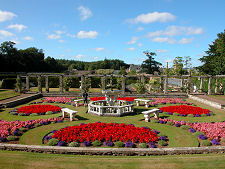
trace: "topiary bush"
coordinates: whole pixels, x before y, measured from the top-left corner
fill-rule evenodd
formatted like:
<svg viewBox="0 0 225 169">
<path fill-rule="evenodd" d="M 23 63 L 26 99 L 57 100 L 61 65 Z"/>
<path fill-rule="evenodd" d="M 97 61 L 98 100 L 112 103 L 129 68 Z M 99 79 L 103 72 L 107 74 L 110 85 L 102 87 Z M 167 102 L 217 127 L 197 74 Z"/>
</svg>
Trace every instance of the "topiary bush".
<svg viewBox="0 0 225 169">
<path fill-rule="evenodd" d="M 101 146 L 102 144 L 102 142 L 98 140 L 94 140 L 96 141 L 92 142 L 92 145 L 95 147 Z"/>
<path fill-rule="evenodd" d="M 160 140 L 159 139 L 158 144 L 162 146 L 167 146 L 168 145 L 166 141 L 164 140 Z"/>
<path fill-rule="evenodd" d="M 49 140 L 48 144 L 49 146 L 53 146 L 58 145 L 59 140 L 55 138 L 53 138 Z"/>
<path fill-rule="evenodd" d="M 191 128 L 191 127 L 187 125 L 183 125 L 179 128 L 185 129 L 183 130 L 187 130 Z"/>
<path fill-rule="evenodd" d="M 52 111 L 48 111 L 44 114 L 49 115 L 53 114 L 53 112 Z"/>
<path fill-rule="evenodd" d="M 7 139 L 9 141 L 14 141 L 18 140 L 18 137 L 16 136 L 8 136 Z"/>
<path fill-rule="evenodd" d="M 70 144 L 69 142 L 69 147 L 80 147 L 80 144 L 77 142 L 71 142 Z"/>
<path fill-rule="evenodd" d="M 199 131 L 198 131 L 193 134 L 197 137 L 200 135 L 204 135 L 205 134 Z"/>
<path fill-rule="evenodd" d="M 124 147 L 124 143 L 120 141 L 118 141 L 114 143 L 116 147 Z"/>
<path fill-rule="evenodd" d="M 139 146 L 141 148 L 147 148 L 148 147 L 146 143 L 140 143 Z"/>
<path fill-rule="evenodd" d="M 206 140 L 202 140 L 201 143 L 203 146 L 211 146 L 212 144 L 210 141 Z"/>
</svg>

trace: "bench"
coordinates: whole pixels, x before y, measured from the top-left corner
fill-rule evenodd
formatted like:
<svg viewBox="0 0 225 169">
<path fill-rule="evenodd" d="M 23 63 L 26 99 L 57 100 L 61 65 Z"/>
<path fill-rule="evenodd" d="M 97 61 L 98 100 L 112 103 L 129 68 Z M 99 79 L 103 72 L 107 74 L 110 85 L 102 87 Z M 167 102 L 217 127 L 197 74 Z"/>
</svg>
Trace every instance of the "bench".
<svg viewBox="0 0 225 169">
<path fill-rule="evenodd" d="M 147 122 L 151 121 L 150 120 L 150 115 L 153 114 L 154 114 L 154 117 L 158 119 L 159 117 L 159 111 L 161 110 L 156 108 L 154 109 L 141 112 L 144 114 L 145 120 Z"/>
<path fill-rule="evenodd" d="M 140 99 L 134 99 L 135 102 L 136 100 L 136 106 L 139 106 L 140 104 L 140 102 L 145 102 L 145 107 L 148 108 L 149 106 L 149 104 L 150 100 Z"/>
<path fill-rule="evenodd" d="M 68 113 L 70 116 L 70 121 L 74 120 L 73 119 L 73 114 L 76 114 L 78 112 L 67 108 L 63 108 L 61 109 L 62 111 L 63 119 L 65 117 L 65 113 Z"/>
<path fill-rule="evenodd" d="M 74 100 L 75 106 L 78 107 L 80 101 L 83 101 L 83 99 L 76 99 L 78 100 Z"/>
</svg>

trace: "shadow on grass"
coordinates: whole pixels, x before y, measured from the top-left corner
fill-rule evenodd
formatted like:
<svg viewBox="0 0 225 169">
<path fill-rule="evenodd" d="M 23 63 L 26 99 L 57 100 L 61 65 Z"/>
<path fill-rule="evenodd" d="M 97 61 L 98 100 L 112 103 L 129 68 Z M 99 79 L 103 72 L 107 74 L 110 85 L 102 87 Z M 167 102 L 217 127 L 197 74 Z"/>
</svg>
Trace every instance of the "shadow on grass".
<svg viewBox="0 0 225 169">
<path fill-rule="evenodd" d="M 79 120 L 90 120 L 86 118 L 78 115 L 74 116 Z"/>
</svg>

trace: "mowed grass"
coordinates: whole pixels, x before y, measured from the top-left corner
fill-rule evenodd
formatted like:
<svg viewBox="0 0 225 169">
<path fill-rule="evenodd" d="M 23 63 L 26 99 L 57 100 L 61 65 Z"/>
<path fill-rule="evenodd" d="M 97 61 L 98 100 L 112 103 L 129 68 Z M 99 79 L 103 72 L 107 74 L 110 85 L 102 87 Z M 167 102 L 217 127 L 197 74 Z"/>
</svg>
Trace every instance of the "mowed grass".
<svg viewBox="0 0 225 169">
<path fill-rule="evenodd" d="M 210 95 L 208 96 L 216 99 L 219 100 L 224 101 L 224 105 L 225 103 L 225 95 Z"/>
<path fill-rule="evenodd" d="M 6 99 L 14 97 L 19 95 L 21 95 L 13 90 L 12 90 L 4 89 L 6 90 L 2 89 L 0 91 L 0 101 Z"/>
<path fill-rule="evenodd" d="M 180 168 L 192 169 L 196 168 L 201 169 L 215 169 L 224 168 L 225 164 L 225 154 L 207 154 L 185 155 L 178 155 L 156 156 L 139 157 L 137 156 L 133 157 L 127 156 L 112 156 L 83 156 L 59 154 L 47 154 L 26 152 L 8 151 L 0 151 L 0 169 L 7 169 L 11 168 L 18 169 L 28 169 L 32 168 L 37 169 L 41 168 L 43 169 L 47 168 L 51 168 L 82 169 L 99 169 L 103 168 L 116 169 L 137 169 L 142 168 L 171 169 L 182 169 Z"/>
<path fill-rule="evenodd" d="M 90 88 L 88 92 L 91 93 L 101 93 L 102 91 L 102 89 L 100 88 Z M 71 93 L 81 93 L 82 92 L 80 88 L 70 88 L 69 91 Z M 60 90 L 60 88 L 49 88 L 49 91 L 52 92 L 59 92 Z M 32 92 L 38 92 L 38 87 L 31 87 L 30 90 Z M 44 88 L 43 86 L 42 91 L 45 92 L 46 90 L 45 86 Z M 66 92 L 65 89 L 64 92 Z"/>
</svg>

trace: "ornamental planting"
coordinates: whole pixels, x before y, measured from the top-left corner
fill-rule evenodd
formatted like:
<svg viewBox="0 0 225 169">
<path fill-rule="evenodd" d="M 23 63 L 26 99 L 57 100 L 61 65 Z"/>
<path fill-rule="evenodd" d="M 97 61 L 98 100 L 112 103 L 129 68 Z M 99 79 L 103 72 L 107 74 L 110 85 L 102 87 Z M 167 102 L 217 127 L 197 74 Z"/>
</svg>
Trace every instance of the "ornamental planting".
<svg viewBox="0 0 225 169">
<path fill-rule="evenodd" d="M 28 106 L 20 107 L 17 111 L 18 114 L 22 113 L 26 115 L 29 115 L 33 113 L 40 114 L 44 114 L 49 111 L 54 112 L 52 113 L 57 113 L 61 111 L 61 108 L 57 106 L 49 105 L 30 105 Z"/>
</svg>

